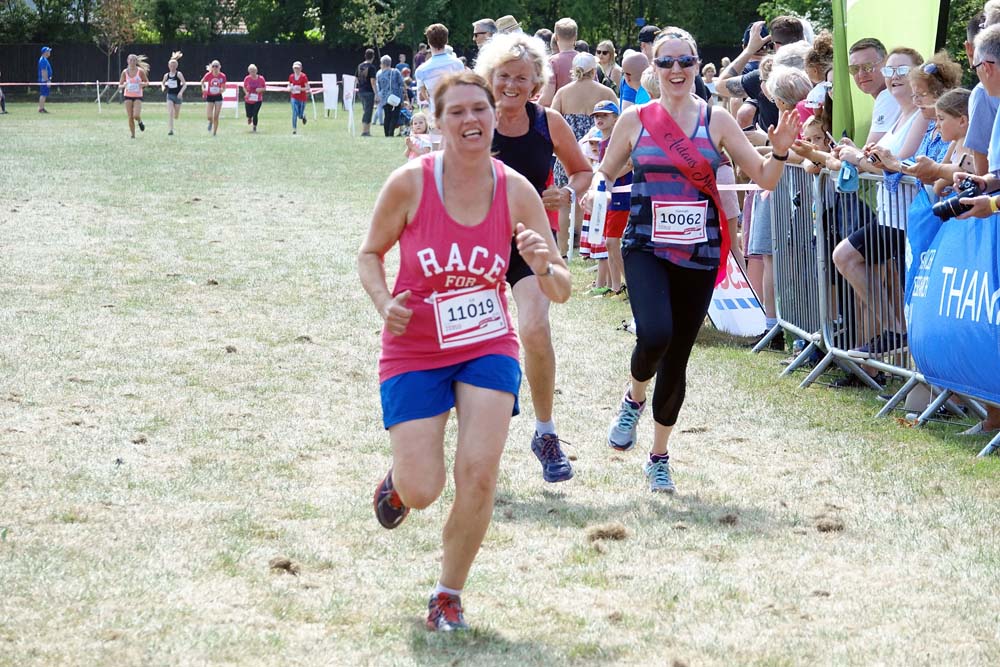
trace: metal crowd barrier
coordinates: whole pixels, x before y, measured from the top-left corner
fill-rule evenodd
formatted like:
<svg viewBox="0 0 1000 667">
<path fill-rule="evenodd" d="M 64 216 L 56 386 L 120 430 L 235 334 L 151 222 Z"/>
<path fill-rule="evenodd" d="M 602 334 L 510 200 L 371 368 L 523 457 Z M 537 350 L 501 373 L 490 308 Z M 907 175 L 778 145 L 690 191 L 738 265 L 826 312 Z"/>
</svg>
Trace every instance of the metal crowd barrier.
<svg viewBox="0 0 1000 667">
<path fill-rule="evenodd" d="M 861 382 L 878 391 L 885 387 L 861 367 L 904 379 L 904 383 L 877 415 L 884 418 L 919 384 L 929 384 L 917 368 L 908 347 L 903 308 L 905 285 L 906 229 L 908 208 L 922 184 L 911 177 L 889 179 L 863 173 L 856 193 L 837 193 L 834 187 L 835 175 L 826 170 L 814 177 L 796 165 L 787 165 L 776 189 L 771 195 L 772 250 L 778 323 L 754 350 L 764 349 L 770 339 L 787 331 L 808 343 L 781 375 L 793 372 L 818 350 L 826 354 L 800 385 L 802 389 L 814 383 L 833 363 L 857 377 Z M 917 420 L 919 425 L 925 424 L 941 406 L 958 415 L 964 416 L 948 399 L 956 394 L 946 389 L 939 393 Z M 979 401 L 963 396 L 972 414 L 984 419 L 986 413 Z M 982 450 L 981 456 L 1000 449 L 1000 435 Z"/>
<path fill-rule="evenodd" d="M 821 326 L 819 311 L 819 289 L 815 267 L 817 262 L 813 214 L 817 194 L 814 177 L 797 165 L 787 165 L 779 182 L 774 191 L 763 195 L 770 198 L 774 283 L 777 323 L 753 349 L 758 352 L 766 347 L 774 337 L 788 332 L 807 342 L 806 346 L 782 372 L 782 376 L 792 373 L 811 357 L 816 348 L 822 349 Z"/>
</svg>

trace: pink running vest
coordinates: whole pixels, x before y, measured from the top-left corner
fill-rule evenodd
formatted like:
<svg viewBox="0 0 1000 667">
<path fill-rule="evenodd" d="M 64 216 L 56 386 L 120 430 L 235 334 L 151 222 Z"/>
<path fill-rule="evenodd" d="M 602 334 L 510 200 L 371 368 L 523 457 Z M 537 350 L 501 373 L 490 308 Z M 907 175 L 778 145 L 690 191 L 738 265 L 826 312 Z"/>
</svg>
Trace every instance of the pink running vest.
<svg viewBox="0 0 1000 667">
<path fill-rule="evenodd" d="M 379 369 L 380 383 L 402 373 L 446 367 L 486 355 L 499 354 L 518 359 L 519 347 L 507 305 L 505 277 L 510 257 L 512 225 L 508 204 L 504 165 L 492 159 L 496 181 L 493 202 L 484 220 L 475 226 L 463 226 L 450 217 L 437 190 L 435 175 L 435 152 L 422 157 L 423 188 L 418 210 L 399 238 L 400 270 L 392 291 L 393 296 L 409 289 L 412 293 L 405 306 L 414 311 L 405 334 L 396 337 L 383 328 Z"/>
</svg>

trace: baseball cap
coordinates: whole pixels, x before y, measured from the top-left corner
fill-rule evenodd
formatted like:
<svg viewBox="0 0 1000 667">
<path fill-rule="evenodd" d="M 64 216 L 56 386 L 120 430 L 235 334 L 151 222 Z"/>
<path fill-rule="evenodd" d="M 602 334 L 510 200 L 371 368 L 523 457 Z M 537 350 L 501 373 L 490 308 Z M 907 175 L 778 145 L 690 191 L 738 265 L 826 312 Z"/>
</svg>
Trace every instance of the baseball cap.
<svg viewBox="0 0 1000 667">
<path fill-rule="evenodd" d="M 747 26 L 744 32 L 742 40 L 742 43 L 745 48 L 749 42 L 750 36 L 750 32 L 753 26 L 753 22 Z M 768 25 L 765 23 L 762 29 L 761 34 L 765 37 L 769 35 Z"/>
<path fill-rule="evenodd" d="M 41 49 L 41 53 L 43 54 L 52 50 L 49 46 L 43 46 Z"/>
<path fill-rule="evenodd" d="M 611 114 L 620 115 L 620 110 L 617 104 L 609 100 L 602 100 L 596 104 L 590 115 L 601 114 Z"/>
<path fill-rule="evenodd" d="M 646 25 L 640 29 L 638 40 L 641 43 L 651 43 L 655 42 L 656 37 L 660 30 L 656 25 Z"/>
</svg>

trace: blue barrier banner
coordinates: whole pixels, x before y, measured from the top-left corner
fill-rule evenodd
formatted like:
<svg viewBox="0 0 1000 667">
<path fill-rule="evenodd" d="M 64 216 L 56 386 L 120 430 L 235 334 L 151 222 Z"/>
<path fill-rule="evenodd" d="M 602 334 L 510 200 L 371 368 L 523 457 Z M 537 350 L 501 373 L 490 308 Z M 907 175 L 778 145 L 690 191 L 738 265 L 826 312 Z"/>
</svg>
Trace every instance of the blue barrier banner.
<svg viewBox="0 0 1000 667">
<path fill-rule="evenodd" d="M 914 261 L 907 272 L 906 310 L 910 350 L 920 370 L 929 382 L 964 394 L 1000 403 L 1000 214 L 987 219 L 951 220 L 941 224 L 930 211 L 930 198 L 925 195 L 916 198 L 910 208 L 908 223 L 908 258 Z"/>
</svg>

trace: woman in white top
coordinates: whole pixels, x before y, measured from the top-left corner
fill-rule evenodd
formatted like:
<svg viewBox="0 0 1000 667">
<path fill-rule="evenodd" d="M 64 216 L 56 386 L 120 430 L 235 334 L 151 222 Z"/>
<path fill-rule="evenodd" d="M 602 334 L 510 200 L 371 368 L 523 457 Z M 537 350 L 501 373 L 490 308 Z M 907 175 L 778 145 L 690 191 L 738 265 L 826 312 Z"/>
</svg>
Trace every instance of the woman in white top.
<svg viewBox="0 0 1000 667">
<path fill-rule="evenodd" d="M 833 259 L 837 269 L 851 285 L 858 297 L 862 325 L 869 325 L 861 340 L 871 335 L 867 343 L 852 350 L 852 354 L 861 358 L 886 354 L 905 345 L 906 336 L 900 310 L 901 285 L 905 258 L 905 229 L 903 225 L 910 198 L 902 195 L 910 190 L 890 193 L 884 183 L 879 183 L 877 194 L 878 218 L 853 232 L 834 248 Z M 889 131 L 876 142 L 859 150 L 846 140 L 836 151 L 840 159 L 856 165 L 859 171 L 882 174 L 883 170 L 876 147 L 884 147 L 901 160 L 914 157 L 926 132 L 928 121 L 914 101 L 909 72 L 923 63 L 923 57 L 914 49 L 899 47 L 890 52 L 881 73 L 885 76 L 890 93 L 899 105 L 901 114 Z M 869 266 L 885 266 L 885 279 L 871 285 Z M 879 289 L 879 294 L 872 294 L 870 286 Z"/>
</svg>

